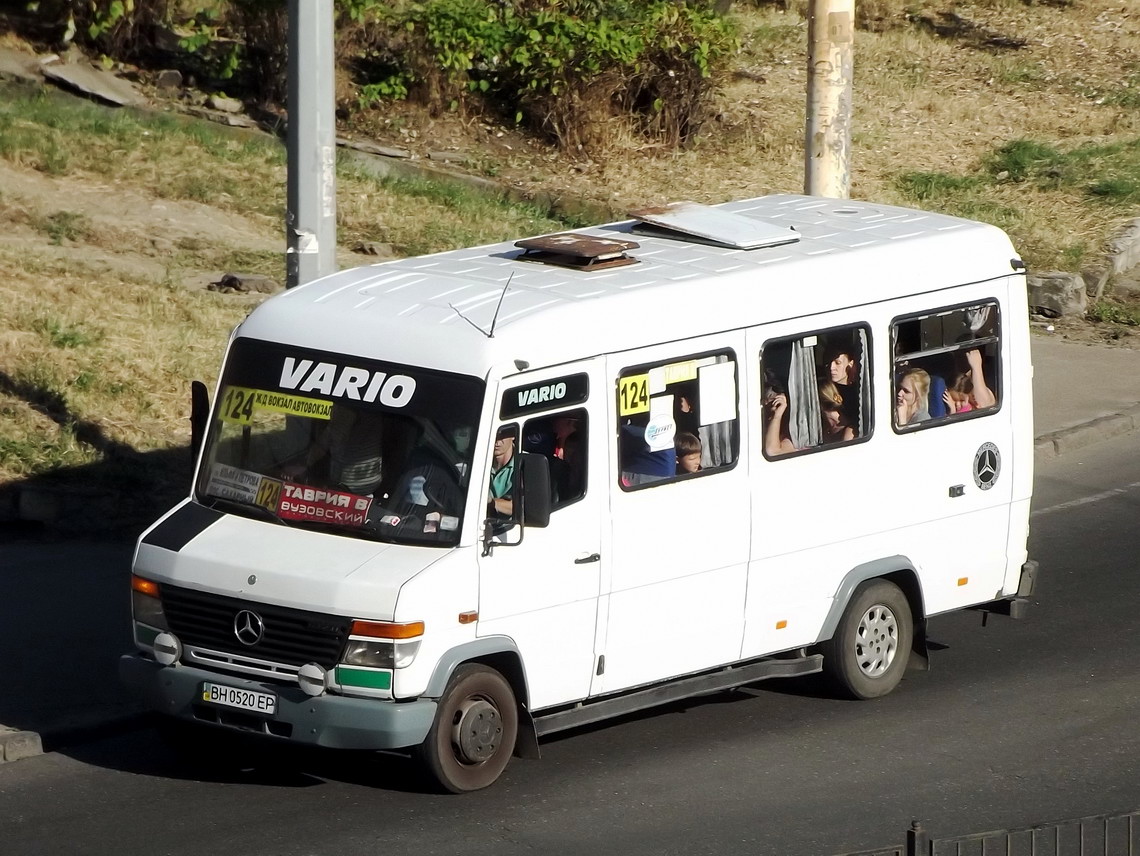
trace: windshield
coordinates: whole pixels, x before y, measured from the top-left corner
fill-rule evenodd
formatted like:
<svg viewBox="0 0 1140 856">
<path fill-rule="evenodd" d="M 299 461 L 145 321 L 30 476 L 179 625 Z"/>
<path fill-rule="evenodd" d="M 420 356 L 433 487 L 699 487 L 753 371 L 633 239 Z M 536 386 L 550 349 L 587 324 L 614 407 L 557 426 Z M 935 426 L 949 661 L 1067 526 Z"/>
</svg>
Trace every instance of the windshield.
<svg viewBox="0 0 1140 856">
<path fill-rule="evenodd" d="M 483 388 L 481 380 L 460 375 L 239 338 L 230 350 L 209 429 L 196 489 L 198 499 L 208 505 L 285 524 L 387 541 L 448 546 L 458 541 Z"/>
</svg>

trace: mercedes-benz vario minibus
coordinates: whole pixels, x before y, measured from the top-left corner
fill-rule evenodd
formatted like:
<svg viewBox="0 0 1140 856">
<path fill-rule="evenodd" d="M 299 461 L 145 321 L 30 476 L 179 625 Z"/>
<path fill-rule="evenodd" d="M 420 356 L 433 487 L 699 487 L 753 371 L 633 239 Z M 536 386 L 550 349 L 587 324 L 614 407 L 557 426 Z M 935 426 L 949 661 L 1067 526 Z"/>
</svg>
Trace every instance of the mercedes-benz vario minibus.
<svg viewBox="0 0 1140 856">
<path fill-rule="evenodd" d="M 360 750 L 410 749 L 447 791 L 462 792 L 491 785 L 514 755 L 537 756 L 540 736 L 664 702 L 775 677 L 824 672 L 840 694 L 867 700 L 892 691 L 907 669 L 925 665 L 927 618 L 971 606 L 1017 616 L 1033 591 L 1036 567 L 1026 550 L 1032 477 L 1031 368 L 1024 268 L 1005 233 L 990 225 L 886 205 L 795 196 L 771 196 L 715 206 L 680 203 L 638 212 L 628 222 L 344 270 L 269 298 L 234 329 L 211 407 L 197 410 L 200 450 L 191 494 L 141 536 L 132 565 L 134 653 L 121 658 L 121 676 L 149 705 L 204 740 L 241 732 L 268 741 Z"/>
</svg>

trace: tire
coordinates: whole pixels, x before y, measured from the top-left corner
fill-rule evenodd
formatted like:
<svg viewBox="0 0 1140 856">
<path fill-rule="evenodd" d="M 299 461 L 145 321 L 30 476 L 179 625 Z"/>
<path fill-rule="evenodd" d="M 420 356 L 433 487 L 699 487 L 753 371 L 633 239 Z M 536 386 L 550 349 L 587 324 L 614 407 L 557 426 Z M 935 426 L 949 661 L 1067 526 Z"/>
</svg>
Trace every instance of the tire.
<svg viewBox="0 0 1140 856">
<path fill-rule="evenodd" d="M 433 724 L 419 751 L 421 761 L 438 784 L 451 793 L 462 793 L 482 789 L 494 783 L 506 767 L 514 750 L 518 731 L 518 712 L 515 697 L 509 683 L 499 672 L 478 664 L 464 664 L 454 672 L 439 703 Z"/>
<path fill-rule="evenodd" d="M 913 618 L 908 600 L 899 587 L 883 578 L 864 582 L 856 588 L 832 637 L 823 647 L 825 673 L 840 694 L 853 699 L 864 700 L 883 696 L 891 692 L 899 683 L 906 669 L 913 642 Z"/>
</svg>

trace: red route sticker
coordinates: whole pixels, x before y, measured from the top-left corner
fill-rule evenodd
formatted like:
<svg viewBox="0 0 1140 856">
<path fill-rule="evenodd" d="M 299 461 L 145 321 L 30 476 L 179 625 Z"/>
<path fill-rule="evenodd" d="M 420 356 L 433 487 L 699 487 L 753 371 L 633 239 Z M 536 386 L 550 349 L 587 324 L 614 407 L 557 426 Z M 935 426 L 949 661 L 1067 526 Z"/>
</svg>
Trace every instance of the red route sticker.
<svg viewBox="0 0 1140 856">
<path fill-rule="evenodd" d="M 354 494 L 287 483 L 283 484 L 277 509 L 278 516 L 284 519 L 301 520 L 347 526 L 360 527 L 366 523 L 372 499 Z"/>
</svg>

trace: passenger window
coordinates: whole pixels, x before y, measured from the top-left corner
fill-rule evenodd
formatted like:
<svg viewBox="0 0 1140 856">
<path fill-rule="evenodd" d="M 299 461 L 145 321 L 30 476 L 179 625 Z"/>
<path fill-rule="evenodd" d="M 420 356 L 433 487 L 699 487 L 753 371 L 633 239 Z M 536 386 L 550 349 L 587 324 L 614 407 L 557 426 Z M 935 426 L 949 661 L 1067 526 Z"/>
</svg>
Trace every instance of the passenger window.
<svg viewBox="0 0 1140 856">
<path fill-rule="evenodd" d="M 870 436 L 873 425 L 871 402 L 870 332 L 866 325 L 854 325 L 766 343 L 761 356 L 763 417 L 762 422 L 764 455 L 769 458 L 847 443 Z"/>
<path fill-rule="evenodd" d="M 620 485 L 624 491 L 648 485 L 695 477 L 734 465 L 738 457 L 739 431 L 736 362 L 732 352 L 722 352 L 627 368 L 620 374 L 618 386 Z"/>
<path fill-rule="evenodd" d="M 896 431 L 909 431 L 920 425 L 941 424 L 996 409 L 1000 406 L 1000 319 L 997 302 L 990 302 L 952 308 L 894 320 L 891 327 L 893 360 L 893 423 Z"/>
<path fill-rule="evenodd" d="M 552 497 L 552 509 L 556 510 L 580 499 L 585 495 L 588 452 L 587 411 L 583 409 L 576 409 L 526 421 L 523 433 L 522 448 L 524 452 L 541 454 L 547 457 L 549 462 Z"/>
</svg>

